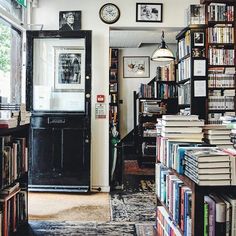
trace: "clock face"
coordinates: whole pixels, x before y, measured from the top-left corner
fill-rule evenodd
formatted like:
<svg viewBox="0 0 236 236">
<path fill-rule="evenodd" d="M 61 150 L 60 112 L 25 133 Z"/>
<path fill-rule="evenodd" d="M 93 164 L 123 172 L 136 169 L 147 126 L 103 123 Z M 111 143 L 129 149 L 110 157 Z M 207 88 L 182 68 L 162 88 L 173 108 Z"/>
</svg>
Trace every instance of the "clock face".
<svg viewBox="0 0 236 236">
<path fill-rule="evenodd" d="M 119 19 L 120 15 L 120 11 L 118 7 L 114 4 L 110 3 L 106 3 L 108 4 L 103 5 L 100 10 L 99 15 L 101 19 L 104 23 L 110 24 L 114 23 Z"/>
</svg>

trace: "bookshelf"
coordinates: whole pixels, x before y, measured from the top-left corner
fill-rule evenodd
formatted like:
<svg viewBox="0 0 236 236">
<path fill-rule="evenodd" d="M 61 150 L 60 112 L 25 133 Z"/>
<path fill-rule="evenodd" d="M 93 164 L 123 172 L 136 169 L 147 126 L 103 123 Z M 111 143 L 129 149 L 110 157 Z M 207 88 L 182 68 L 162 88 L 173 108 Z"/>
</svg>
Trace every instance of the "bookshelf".
<svg viewBox="0 0 236 236">
<path fill-rule="evenodd" d="M 205 113 L 205 109 L 207 94 L 207 61 L 205 53 L 205 25 L 190 25 L 186 27 L 177 34 L 176 38 L 178 45 L 178 59 L 177 63 L 178 67 L 178 79 L 177 77 L 178 90 L 179 108 L 187 110 L 191 114 L 198 114 L 200 118 L 204 119 L 206 114 Z"/>
<path fill-rule="evenodd" d="M 1 168 L 0 199 L 1 235 L 6 236 L 15 235 L 27 224 L 28 220 L 28 152 L 28 145 L 29 125 L 24 125 L 13 128 L 5 129 L 0 129 L 0 146 Z"/>
<path fill-rule="evenodd" d="M 236 64 L 235 55 L 236 51 L 235 38 L 236 35 L 235 30 L 235 1 L 228 0 L 224 1 L 211 0 L 202 0 L 201 2 L 205 4 L 206 16 L 206 23 L 207 27 L 206 32 L 206 54 L 208 58 L 208 94 L 207 111 L 208 115 L 206 118 L 207 123 L 212 124 L 220 124 L 221 122 L 220 117 L 227 115 L 235 115 L 235 68 Z"/>
<path fill-rule="evenodd" d="M 150 165 L 154 166 L 156 157 L 156 135 L 157 137 L 156 127 L 157 119 L 162 117 L 163 114 L 176 114 L 178 111 L 178 107 L 177 90 L 175 72 L 175 67 L 174 63 L 163 67 L 157 67 L 157 72 L 155 77 L 147 84 L 141 84 L 139 94 L 135 91 L 133 92 L 134 110 L 134 118 L 135 140 L 135 144 L 137 148 L 136 152 L 138 159 L 139 166 L 146 165 Z"/>
<path fill-rule="evenodd" d="M 157 152 L 156 171 L 156 184 L 157 206 L 157 214 L 158 212 L 158 207 L 163 207 L 170 220 L 168 224 L 176 234 L 174 235 L 191 235 L 193 236 L 204 235 L 204 229 L 205 225 L 204 218 L 205 211 L 204 208 L 204 197 L 213 194 L 220 196 L 227 194 L 227 195 L 232 193 L 236 191 L 236 185 L 222 186 L 213 186 L 197 185 L 194 181 L 178 171 L 170 167 L 166 163 L 162 162 L 163 158 L 160 158 L 161 152 Z M 158 150 L 163 149 L 162 152 L 165 155 L 164 159 L 167 160 L 174 154 L 168 151 L 169 147 L 161 147 L 161 140 L 167 141 L 163 137 L 159 136 L 157 139 Z M 159 223 L 159 219 L 157 219 L 157 233 L 160 228 Z M 189 195 L 183 195 L 184 194 L 183 188 Z M 188 204 L 192 207 L 185 209 L 185 207 L 188 207 Z M 232 211 L 235 211 L 234 206 L 232 206 Z M 187 210 L 188 214 L 184 215 Z M 228 235 L 226 234 L 217 234 L 220 235 Z M 162 235 L 168 235 L 166 234 L 159 234 Z M 186 201 L 186 196 L 188 197 Z M 176 143 L 179 141 L 175 141 Z"/>
</svg>

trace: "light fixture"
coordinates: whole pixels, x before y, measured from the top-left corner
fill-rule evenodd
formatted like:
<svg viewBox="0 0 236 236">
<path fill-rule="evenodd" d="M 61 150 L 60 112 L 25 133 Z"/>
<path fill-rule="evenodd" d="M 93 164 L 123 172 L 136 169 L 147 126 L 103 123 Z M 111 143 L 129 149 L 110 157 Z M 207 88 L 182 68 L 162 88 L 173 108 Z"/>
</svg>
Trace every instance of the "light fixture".
<svg viewBox="0 0 236 236">
<path fill-rule="evenodd" d="M 161 62 L 170 62 L 174 60 L 175 58 L 173 54 L 170 49 L 169 50 L 164 40 L 164 31 L 162 31 L 161 43 L 160 47 L 155 50 L 152 55 L 151 58 L 152 61 Z"/>
</svg>

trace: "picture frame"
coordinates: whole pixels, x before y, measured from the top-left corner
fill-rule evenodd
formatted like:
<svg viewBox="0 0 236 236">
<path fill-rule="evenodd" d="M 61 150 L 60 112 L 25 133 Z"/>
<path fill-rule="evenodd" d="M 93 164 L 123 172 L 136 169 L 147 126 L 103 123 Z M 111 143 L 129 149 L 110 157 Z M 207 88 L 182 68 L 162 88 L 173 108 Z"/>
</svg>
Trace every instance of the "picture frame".
<svg viewBox="0 0 236 236">
<path fill-rule="evenodd" d="M 158 22 L 162 22 L 163 14 L 163 4 L 161 3 L 136 3 L 136 22 L 154 22 L 152 23 Z"/>
<path fill-rule="evenodd" d="M 204 38 L 205 38 L 204 32 L 194 32 L 193 37 L 193 46 L 196 47 L 200 46 L 203 47 L 205 46 L 205 42 Z"/>
<path fill-rule="evenodd" d="M 200 77 L 205 77 L 207 74 L 207 69 L 206 65 L 207 67 L 206 59 L 194 59 L 193 64 L 193 76 Z"/>
<path fill-rule="evenodd" d="M 77 31 L 81 30 L 81 11 L 60 11 L 59 14 L 59 30 L 62 31 Z"/>
<path fill-rule="evenodd" d="M 55 47 L 55 53 L 54 51 L 55 58 L 54 63 L 55 61 L 54 69 L 55 67 L 54 80 L 54 86 L 55 90 L 62 90 L 71 91 L 78 90 L 83 91 L 85 88 L 85 52 L 83 49 L 77 48 L 73 48 Z"/>
<path fill-rule="evenodd" d="M 123 78 L 146 78 L 150 77 L 150 57 L 148 56 L 124 56 L 123 59 Z"/>
</svg>

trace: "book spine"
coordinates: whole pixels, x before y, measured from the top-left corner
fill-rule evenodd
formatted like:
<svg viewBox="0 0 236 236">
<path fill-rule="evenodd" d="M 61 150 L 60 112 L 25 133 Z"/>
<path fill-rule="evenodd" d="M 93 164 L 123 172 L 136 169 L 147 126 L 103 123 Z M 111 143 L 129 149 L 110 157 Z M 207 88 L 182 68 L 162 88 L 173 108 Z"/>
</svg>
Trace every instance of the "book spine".
<svg viewBox="0 0 236 236">
<path fill-rule="evenodd" d="M 208 225 L 209 213 L 208 208 L 209 206 L 207 202 L 204 202 L 204 236 L 208 236 L 209 234 L 208 235 L 209 230 L 208 229 Z"/>
</svg>

